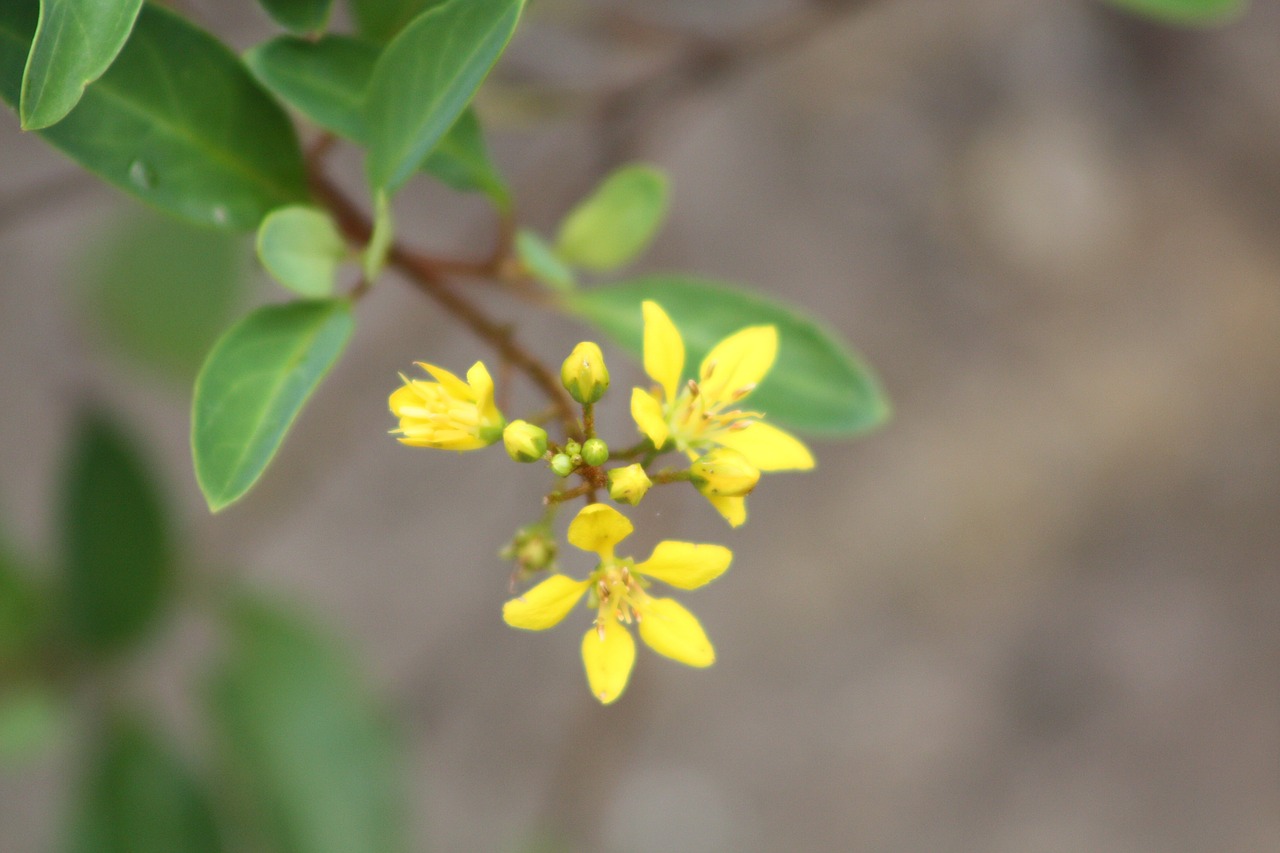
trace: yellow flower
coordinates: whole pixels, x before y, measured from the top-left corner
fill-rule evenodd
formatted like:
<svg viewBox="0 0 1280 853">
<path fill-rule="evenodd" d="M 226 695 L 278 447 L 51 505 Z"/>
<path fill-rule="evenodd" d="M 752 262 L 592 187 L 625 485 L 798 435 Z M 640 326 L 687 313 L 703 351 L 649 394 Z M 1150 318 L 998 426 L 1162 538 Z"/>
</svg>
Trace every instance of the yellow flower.
<svg viewBox="0 0 1280 853">
<path fill-rule="evenodd" d="M 740 452 L 749 464 L 760 471 L 805 470 L 814 467 L 814 459 L 805 445 L 792 435 L 763 421 L 764 414 L 739 408 L 775 363 L 778 344 L 776 327 L 766 325 L 743 328 L 716 344 L 702 361 L 696 379 L 681 385 L 685 364 L 684 340 L 667 314 L 656 302 L 645 301 L 642 306 L 644 321 L 644 369 L 657 385 L 650 390 L 633 388 L 630 411 L 640 431 L 658 448 L 670 442 L 693 460 L 719 446 Z M 709 501 L 735 527 L 746 521 L 745 496 L 707 495 Z"/>
<path fill-rule="evenodd" d="M 604 705 L 615 701 L 624 691 L 634 664 L 635 642 L 626 626 L 635 623 L 643 641 L 658 653 L 694 667 L 707 667 L 715 661 L 714 650 L 696 617 L 673 599 L 651 597 L 647 591 L 654 579 L 679 589 L 695 589 L 715 579 L 727 569 L 733 557 L 729 549 L 719 545 L 669 541 L 659 542 L 649 559 L 641 562 L 615 556 L 615 546 L 633 531 L 633 526 L 621 513 L 604 503 L 585 506 L 569 526 L 568 540 L 578 548 L 598 554 L 599 564 L 585 580 L 578 581 L 562 574 L 554 574 L 518 598 L 504 604 L 503 619 L 514 627 L 538 631 L 556 626 L 589 591 L 588 605 L 598 613 L 582 642 L 582 655 L 590 690 Z"/>
<path fill-rule="evenodd" d="M 608 389 L 610 380 L 609 373 L 599 346 L 592 342 L 580 342 L 562 364 L 561 371 L 562 384 L 574 399 L 579 403 L 588 404 L 597 402 Z"/>
<path fill-rule="evenodd" d="M 744 497 L 752 491 L 760 477 L 760 470 L 752 465 L 744 454 L 726 447 L 718 447 L 695 459 L 690 468 L 692 483 L 707 497 Z"/>
<path fill-rule="evenodd" d="M 390 396 L 389 403 L 392 413 L 400 419 L 400 425 L 392 434 L 399 434 L 399 441 L 408 445 L 462 451 L 485 447 L 501 439 L 505 421 L 494 401 L 494 384 L 485 366 L 478 361 L 469 369 L 465 382 L 450 372 L 434 365 L 418 362 L 419 366 L 428 372 L 436 381 L 410 379 L 401 375 L 404 384 Z"/>
<path fill-rule="evenodd" d="M 635 463 L 627 466 L 611 470 L 607 473 L 610 497 L 617 502 L 637 505 L 652 485 L 652 481 L 639 463 Z"/>
</svg>

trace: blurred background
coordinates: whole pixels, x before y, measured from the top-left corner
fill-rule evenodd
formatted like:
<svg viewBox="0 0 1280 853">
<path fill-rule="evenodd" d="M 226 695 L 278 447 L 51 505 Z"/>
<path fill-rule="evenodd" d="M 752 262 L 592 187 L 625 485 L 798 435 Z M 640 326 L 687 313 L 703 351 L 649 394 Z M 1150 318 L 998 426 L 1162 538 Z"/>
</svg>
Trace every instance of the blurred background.
<svg viewBox="0 0 1280 853">
<path fill-rule="evenodd" d="M 188 447 L 190 380 L 218 319 L 284 295 L 251 267 L 249 245 L 188 242 L 5 117 L 0 130 L 0 525 L 26 554 L 56 552 L 54 510 L 74 415 L 89 401 L 109 406 L 144 447 L 162 481 L 197 578 L 241 577 L 354 641 L 356 657 L 404 736 L 415 849 L 447 851 L 561 850 L 614 852 L 802 850 L 1170 853 L 1280 850 L 1280 40 L 1280 5 L 1258 1 L 1244 19 L 1218 30 L 1171 30 L 1086 1 L 1010 0 L 545 2 L 536 3 L 478 105 L 527 225 L 546 233 L 608 167 L 640 157 L 670 172 L 674 193 L 671 220 L 638 271 L 683 270 L 750 285 L 824 316 L 877 369 L 897 409 L 889 426 L 853 443 L 817 443 L 814 473 L 770 477 L 751 499 L 752 523 L 732 533 L 692 490 L 657 490 L 635 512 L 638 554 L 659 537 L 728 542 L 737 556 L 730 573 L 687 599 L 718 648 L 717 665 L 695 672 L 642 650 L 628 695 L 602 710 L 584 689 L 577 626 L 532 636 L 501 623 L 510 567 L 495 556 L 516 525 L 532 520 L 545 478 L 514 468 L 500 451 L 462 458 L 405 448 L 390 440 L 386 397 L 415 358 L 461 368 L 491 353 L 390 277 L 361 306 L 356 337 L 253 494 L 216 518 L 207 513 L 192 476 Z M 109 676 L 152 705 L 171 732 L 198 743 L 200 686 L 219 640 L 197 608 L 178 606 L 144 653 Z M 9 853 L 55 848 L 78 768 L 75 723 L 48 751 L 0 770 L 0 848 Z M 423 181 L 397 202 L 401 238 L 425 249 L 482 256 L 493 229 L 484 205 Z M 221 268 L 244 271 L 244 283 L 174 300 L 181 334 L 130 326 L 130 289 Z M 483 299 L 547 360 L 557 362 L 586 330 L 484 292 Z M 177 5 L 243 50 L 274 31 L 253 3 L 192 0 Z M 131 257 L 176 243 L 208 253 L 148 276 L 132 272 Z M 641 376 L 618 350 L 605 349 L 619 389 Z M 602 434 L 625 444 L 632 430 L 615 400 Z M 358 188 L 360 160 L 349 153 L 334 158 L 340 177 Z M 91 709 L 95 686 L 76 692 Z"/>
</svg>

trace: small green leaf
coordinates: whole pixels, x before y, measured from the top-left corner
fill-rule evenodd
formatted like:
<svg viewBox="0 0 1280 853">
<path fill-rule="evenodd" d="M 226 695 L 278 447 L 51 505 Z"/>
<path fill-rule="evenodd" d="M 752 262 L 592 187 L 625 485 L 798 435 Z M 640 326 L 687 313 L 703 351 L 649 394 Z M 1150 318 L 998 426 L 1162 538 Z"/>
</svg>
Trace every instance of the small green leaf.
<svg viewBox="0 0 1280 853">
<path fill-rule="evenodd" d="M 331 217 L 324 211 L 310 207 L 297 205 L 276 209 L 264 219 L 258 231 L 256 246 L 259 259 L 271 275 L 281 284 L 306 297 L 325 297 L 333 293 L 337 268 L 348 255 L 347 246 Z"/>
<path fill-rule="evenodd" d="M 446 0 L 351 0 L 351 9 L 361 35 L 380 43 L 386 43 L 396 36 L 399 32 L 417 16 L 428 9 L 442 4 Z"/>
<path fill-rule="evenodd" d="M 258 602 L 239 602 L 230 612 L 230 651 L 211 683 L 209 709 L 225 761 L 249 824 L 269 841 L 268 849 L 304 853 L 393 853 L 404 850 L 404 818 L 397 744 L 388 725 L 369 695 L 358 672 L 339 642 L 292 616 Z"/>
<path fill-rule="evenodd" d="M 566 262 L 597 272 L 613 270 L 630 262 L 650 243 L 665 218 L 667 207 L 667 180 L 662 172 L 644 165 L 629 165 L 620 168 L 606 178 L 594 192 L 570 212 L 561 225 L 555 250 Z"/>
<path fill-rule="evenodd" d="M 691 378 L 704 355 L 720 340 L 745 326 L 763 324 L 775 324 L 779 334 L 779 357 L 769 374 L 748 399 L 750 409 L 765 412 L 771 420 L 810 433 L 838 436 L 855 435 L 885 422 L 891 409 L 874 375 L 826 326 L 784 305 L 731 286 L 687 277 L 669 275 L 648 277 L 594 289 L 576 291 L 561 298 L 566 308 L 603 331 L 620 345 L 638 355 L 642 352 L 642 301 L 655 300 L 666 310 L 684 337 L 687 350 L 685 372 Z"/>
<path fill-rule="evenodd" d="M 1228 23 L 1243 16 L 1249 5 L 1248 0 L 1108 0 L 1114 5 L 1124 10 L 1170 24 L 1190 26 L 1220 25 Z"/>
<path fill-rule="evenodd" d="M 214 346 L 196 380 L 192 416 L 192 448 L 197 479 L 211 510 L 217 512 L 242 497 L 263 473 L 307 399 L 341 354 L 354 327 L 350 304 L 344 300 L 316 300 L 260 308 L 232 327 Z"/>
<path fill-rule="evenodd" d="M 68 847 L 72 853 L 217 853 L 224 848 L 210 797 L 168 743 L 164 743 L 157 734 L 136 720 L 114 719 L 108 724 L 81 790 Z"/>
<path fill-rule="evenodd" d="M 328 35 L 315 41 L 289 36 L 282 36 L 255 47 L 245 54 L 244 60 L 257 79 L 269 90 L 318 125 L 353 141 L 362 141 L 365 136 L 363 108 L 365 90 L 379 55 L 378 46 L 348 36 Z"/>
<path fill-rule="evenodd" d="M 380 189 L 375 195 L 375 215 L 373 227 L 369 242 L 362 253 L 362 268 L 365 282 L 369 284 L 376 282 L 384 266 L 394 239 L 394 218 L 391 210 L 386 191 Z"/>
<path fill-rule="evenodd" d="M 369 132 L 369 152 L 366 169 L 371 188 L 395 191 L 409 178 L 458 118 L 512 36 L 525 0 L 450 0 L 419 15 L 386 48 L 375 67 L 366 96 L 365 116 Z"/>
<path fill-rule="evenodd" d="M 129 36 L 142 5 L 142 0 L 40 0 L 40 18 L 25 68 L 20 99 L 20 114 L 23 129 L 34 130 L 50 126 L 65 117 L 80 99 L 86 86 L 98 78 L 108 69 Z"/>
<path fill-rule="evenodd" d="M 467 108 L 432 151 L 423 165 L 424 169 L 449 186 L 461 191 L 473 191 L 485 193 L 501 211 L 508 211 L 511 206 L 510 192 L 503 179 L 492 163 L 478 120 L 473 109 Z"/>
<path fill-rule="evenodd" d="M 569 291 L 576 287 L 574 272 L 559 259 L 552 248 L 540 237 L 535 233 L 526 229 L 521 229 L 516 233 L 515 244 L 516 254 L 525 270 L 531 277 L 558 291 Z"/>
<path fill-rule="evenodd" d="M 194 225 L 155 213 L 130 201 L 127 211 L 113 210 L 111 227 L 91 246 L 77 266 L 83 319 L 102 334 L 108 347 L 137 363 L 189 384 L 218 334 L 229 322 L 247 292 L 250 248 L 240 234 Z"/>
<path fill-rule="evenodd" d="M 98 656 L 115 652 L 139 641 L 154 624 L 173 586 L 174 573 L 172 544 L 160 494 L 134 443 L 100 412 L 86 412 L 78 424 L 62 500 L 61 529 L 68 620 L 72 633 L 90 653 Z"/>
<path fill-rule="evenodd" d="M 131 37 L 105 74 L 86 89 L 77 107 L 60 122 L 38 133 L 87 169 L 119 187 L 168 212 L 199 223 L 245 230 L 254 229 L 270 209 L 308 199 L 303 159 L 293 127 L 278 105 L 262 91 L 237 58 L 220 41 L 165 8 L 147 3 L 139 15 Z M 5 0 L 0 3 L 0 97 L 12 106 L 19 100 L 23 71 L 37 16 L 35 0 Z"/>
<path fill-rule="evenodd" d="M 37 684 L 21 684 L 7 688 L 0 688 L 0 766 L 19 764 L 38 757 L 56 745 L 69 733 L 69 710 L 65 701 L 46 686 Z"/>
<path fill-rule="evenodd" d="M 333 0 L 259 0 L 261 5 L 272 19 L 282 27 L 299 34 L 307 34 L 320 32 L 327 26 Z"/>
</svg>

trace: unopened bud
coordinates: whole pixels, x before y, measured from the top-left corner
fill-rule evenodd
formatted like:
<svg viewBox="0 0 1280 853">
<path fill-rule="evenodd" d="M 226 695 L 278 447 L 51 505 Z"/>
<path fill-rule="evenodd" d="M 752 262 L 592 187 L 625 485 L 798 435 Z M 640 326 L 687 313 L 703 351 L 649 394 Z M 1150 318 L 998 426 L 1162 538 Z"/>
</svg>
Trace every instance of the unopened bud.
<svg viewBox="0 0 1280 853">
<path fill-rule="evenodd" d="M 703 495 L 729 497 L 745 496 L 754 488 L 760 477 L 760 471 L 740 452 L 722 447 L 718 447 L 694 461 L 690 468 L 691 480 Z"/>
<path fill-rule="evenodd" d="M 542 428 L 523 420 L 517 420 L 508 424 L 503 431 L 503 439 L 506 450 L 513 460 L 526 463 L 537 461 L 543 457 L 547 448 L 547 432 Z"/>
<path fill-rule="evenodd" d="M 639 462 L 625 467 L 608 471 L 609 492 L 612 499 L 618 502 L 634 505 L 639 503 L 653 483 Z"/>
<path fill-rule="evenodd" d="M 554 455 L 550 461 L 550 466 L 553 472 L 562 477 L 566 477 L 573 472 L 576 467 L 570 457 L 562 452 Z"/>
<path fill-rule="evenodd" d="M 609 451 L 605 442 L 598 438 L 592 438 L 585 441 L 582 446 L 581 454 L 583 459 L 588 465 L 597 466 L 604 464 L 609 459 Z"/>
<path fill-rule="evenodd" d="M 609 387 L 609 374 L 601 351 L 598 345 L 592 342 L 580 342 L 562 364 L 561 371 L 562 384 L 574 399 L 580 403 L 589 404 L 596 402 L 602 397 Z"/>
</svg>

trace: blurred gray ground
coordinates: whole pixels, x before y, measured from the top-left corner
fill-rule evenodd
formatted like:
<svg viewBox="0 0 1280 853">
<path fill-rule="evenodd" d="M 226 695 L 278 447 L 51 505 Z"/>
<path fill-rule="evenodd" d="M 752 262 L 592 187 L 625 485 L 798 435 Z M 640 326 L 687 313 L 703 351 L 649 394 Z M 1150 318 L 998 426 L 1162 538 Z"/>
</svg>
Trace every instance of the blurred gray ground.
<svg viewBox="0 0 1280 853">
<path fill-rule="evenodd" d="M 460 458 L 404 449 L 387 439 L 386 394 L 415 357 L 461 367 L 489 353 L 393 281 L 363 303 L 356 341 L 252 497 L 215 519 L 203 513 L 186 457 L 187 390 L 155 385 L 97 352 L 71 306 L 70 255 L 119 208 L 113 191 L 96 187 L 0 228 L 0 511 L 28 546 L 52 548 L 49 504 L 70 414 L 85 396 L 107 400 L 150 437 L 204 564 L 236 571 L 317 611 L 349 636 L 410 735 L 415 819 L 424 851 L 514 851 L 535 824 L 561 831 L 578 851 L 981 851 L 985 853 L 1260 851 L 1280 849 L 1280 93 L 1280 8 L 1266 1 L 1226 30 L 1173 33 L 1077 1 L 902 0 L 877 3 L 663 113 L 635 151 L 673 174 L 674 216 L 643 269 L 686 269 L 753 284 L 822 314 L 876 365 L 897 406 L 893 424 L 861 442 L 820 444 L 813 474 L 770 477 L 751 499 L 752 524 L 730 534 L 696 495 L 657 493 L 636 511 L 639 547 L 661 537 L 727 540 L 738 557 L 724 580 L 687 598 L 718 646 L 719 663 L 699 673 L 641 652 L 634 684 L 619 705 L 602 710 L 587 695 L 576 650 L 583 623 L 538 636 L 508 630 L 498 617 L 508 570 L 492 556 L 509 529 L 528 518 L 543 482 L 492 453 Z M 494 97 L 495 145 L 531 224 L 548 230 L 584 185 L 599 153 L 590 124 L 516 116 Z M 540 4 L 502 72 L 585 91 L 663 63 L 662 50 L 626 48 L 568 33 L 557 18 L 570 4 Z M 0 778 L 0 823 L 5 853 L 48 850 L 66 794 L 66 756 Z M 131 678 L 188 729 L 209 627 L 181 620 Z M 484 245 L 487 224 L 479 209 L 405 199 L 402 234 L 436 249 Z M 9 118 L 0 121 L 0 200 L 72 167 Z M 713 31 L 795 8 L 799 3 L 632 3 L 632 13 Z M 254 8 L 191 3 L 243 47 L 267 32 Z M 549 360 L 559 359 L 584 332 L 540 314 L 521 333 Z M 618 388 L 639 376 L 613 353 Z M 619 410 L 605 434 L 623 442 L 629 430 Z M 525 321 L 524 308 L 494 301 L 494 311 Z"/>
</svg>

